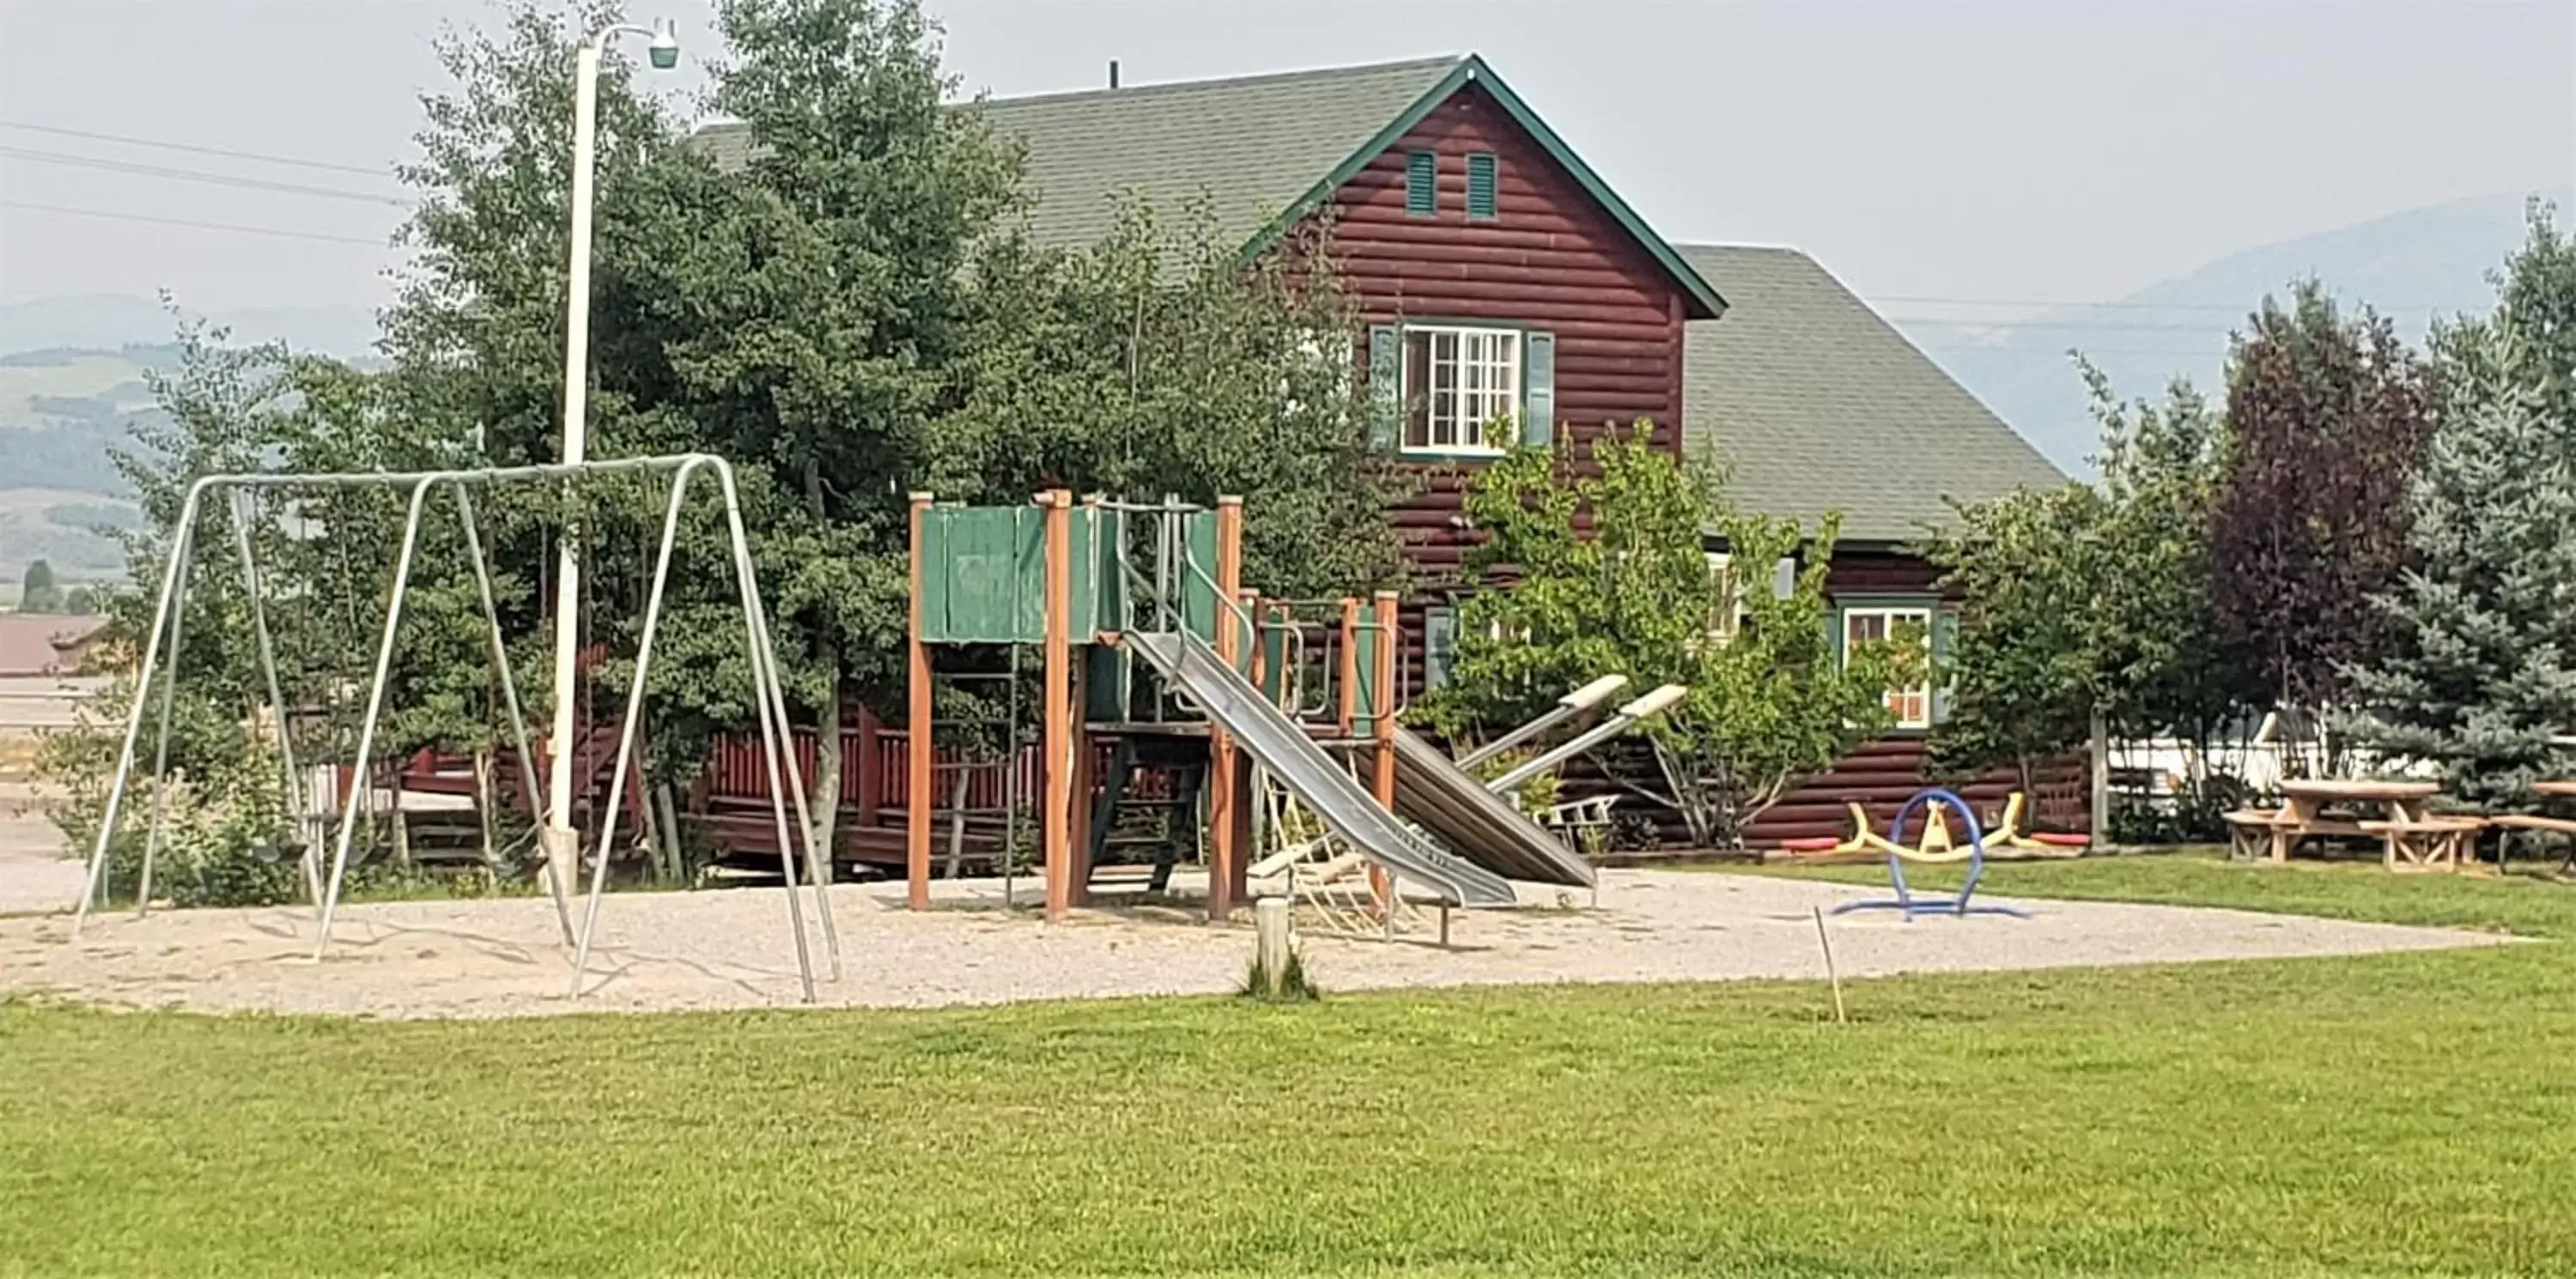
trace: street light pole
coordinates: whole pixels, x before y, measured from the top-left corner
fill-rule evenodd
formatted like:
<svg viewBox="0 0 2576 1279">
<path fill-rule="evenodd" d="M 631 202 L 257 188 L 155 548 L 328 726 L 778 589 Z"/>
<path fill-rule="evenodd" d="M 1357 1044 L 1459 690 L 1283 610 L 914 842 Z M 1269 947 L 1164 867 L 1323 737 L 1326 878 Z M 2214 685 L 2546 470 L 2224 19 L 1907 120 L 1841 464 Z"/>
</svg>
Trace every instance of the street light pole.
<svg viewBox="0 0 2576 1279">
<path fill-rule="evenodd" d="M 647 36 L 650 65 L 661 70 L 677 65 L 678 43 L 672 21 L 664 18 L 650 29 L 624 24 L 607 26 L 585 38 L 576 51 L 574 136 L 571 172 L 562 463 L 579 464 L 586 460 L 586 389 L 596 121 L 596 78 L 605 43 L 621 33 Z M 579 570 L 574 529 L 568 517 L 558 536 L 552 713 L 545 841 L 549 865 L 557 885 L 571 884 L 577 867 L 577 835 L 571 824 L 578 644 Z"/>
</svg>

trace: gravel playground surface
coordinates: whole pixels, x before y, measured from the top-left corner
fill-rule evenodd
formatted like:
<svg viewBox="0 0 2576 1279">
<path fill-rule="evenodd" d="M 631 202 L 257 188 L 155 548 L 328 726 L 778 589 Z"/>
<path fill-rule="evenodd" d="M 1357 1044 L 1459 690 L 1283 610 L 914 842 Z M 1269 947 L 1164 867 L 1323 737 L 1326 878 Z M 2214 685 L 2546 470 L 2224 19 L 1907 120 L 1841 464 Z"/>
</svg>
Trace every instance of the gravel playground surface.
<svg viewBox="0 0 2576 1279">
<path fill-rule="evenodd" d="M 313 961 L 314 923 L 309 909 L 194 910 L 98 915 L 75 942 L 67 915 L 0 917 L 0 992 L 36 992 L 117 1006 L 342 1013 L 401 1018 L 528 1016 L 588 1011 L 781 1006 L 798 1002 L 795 952 L 782 893 L 774 888 L 618 894 L 604 900 L 586 995 L 567 999 L 572 968 L 546 898 L 370 903 L 343 908 L 327 959 Z M 1450 948 L 1438 947 L 1427 924 L 1390 942 L 1300 928 L 1310 972 L 1326 992 L 1467 985 L 1822 978 L 1824 972 L 1812 911 L 1886 890 L 1748 875 L 1659 870 L 1605 870 L 1598 899 L 1525 885 L 1520 910 L 1455 914 Z M 1017 911 L 1003 912 L 997 882 L 941 882 L 935 910 L 905 912 L 900 884 L 843 885 L 832 889 L 846 972 L 832 981 L 806 898 L 822 1004 L 897 1007 L 1226 992 L 1240 984 L 1253 946 L 1249 922 L 1211 928 L 1180 907 L 1097 908 L 1050 926 L 1028 908 L 1037 886 L 1022 880 Z M 2496 935 L 2213 909 L 2056 901 L 2014 901 L 2030 915 L 1902 918 L 1888 911 L 1829 918 L 1836 962 L 1844 976 L 2332 955 L 2498 944 Z"/>
<path fill-rule="evenodd" d="M 25 783 L 0 782 L 0 916 L 68 910 L 78 901 L 84 878 L 81 862 L 63 857 L 61 833 L 43 813 L 42 802 Z"/>
</svg>

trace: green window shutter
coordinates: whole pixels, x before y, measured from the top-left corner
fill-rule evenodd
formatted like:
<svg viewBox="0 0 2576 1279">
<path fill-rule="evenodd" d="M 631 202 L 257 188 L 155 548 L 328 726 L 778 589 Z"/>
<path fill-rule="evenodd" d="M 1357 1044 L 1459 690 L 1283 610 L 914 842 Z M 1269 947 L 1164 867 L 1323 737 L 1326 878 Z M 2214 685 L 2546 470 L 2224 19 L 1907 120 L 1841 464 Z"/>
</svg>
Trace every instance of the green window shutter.
<svg viewBox="0 0 2576 1279">
<path fill-rule="evenodd" d="M 1448 681 L 1455 654 L 1457 612 L 1452 607 L 1435 606 L 1426 609 L 1424 624 L 1425 650 L 1424 686 L 1426 690 L 1443 687 Z"/>
<path fill-rule="evenodd" d="M 1548 448 L 1551 444 L 1557 415 L 1555 381 L 1555 338 L 1551 332 L 1533 330 L 1525 333 L 1523 339 L 1523 407 L 1522 442 L 1526 445 Z"/>
<path fill-rule="evenodd" d="M 1932 611 L 1929 636 L 1931 651 L 1931 720 L 1937 725 L 1948 720 L 1951 706 L 1951 680 L 1948 674 L 1948 664 L 1957 625 L 1956 611 L 1935 604 Z"/>
<path fill-rule="evenodd" d="M 1408 152 L 1406 176 L 1406 212 L 1412 216 L 1427 217 L 1437 215 L 1437 166 L 1435 153 L 1426 151 Z"/>
<path fill-rule="evenodd" d="M 1467 189 L 1465 209 L 1470 220 L 1494 220 L 1497 216 L 1497 158 L 1493 153 L 1470 153 L 1466 158 Z"/>
<path fill-rule="evenodd" d="M 1396 448 L 1401 420 L 1402 343 L 1399 328 L 1393 325 L 1371 325 L 1369 331 L 1368 371 L 1371 420 L 1370 438 L 1373 446 L 1390 450 Z"/>
</svg>

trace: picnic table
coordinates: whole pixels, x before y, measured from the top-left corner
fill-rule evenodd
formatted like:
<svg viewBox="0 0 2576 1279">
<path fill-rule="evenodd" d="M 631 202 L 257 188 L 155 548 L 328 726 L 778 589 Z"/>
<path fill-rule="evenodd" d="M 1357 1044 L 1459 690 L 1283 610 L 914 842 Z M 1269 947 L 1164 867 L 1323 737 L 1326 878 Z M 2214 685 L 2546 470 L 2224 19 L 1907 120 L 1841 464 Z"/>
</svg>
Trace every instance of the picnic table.
<svg viewBox="0 0 2576 1279">
<path fill-rule="evenodd" d="M 2391 869 L 2455 868 L 2467 841 L 2481 826 L 2476 819 L 2438 816 L 2428 813 L 2426 803 L 2440 791 L 2436 782 L 2370 779 L 2286 779 L 2279 784 L 2285 804 L 2278 810 L 2229 813 L 2241 851 L 2261 843 L 2273 862 L 2285 862 L 2302 839 L 2332 836 L 2379 836 L 2383 842 L 2385 864 Z"/>
<path fill-rule="evenodd" d="M 2499 838 L 2498 861 L 2501 869 L 2508 854 L 2512 831 L 2530 832 L 2525 838 L 2544 833 L 2553 833 L 2571 838 L 2569 851 L 2560 868 L 2561 875 L 2576 865 L 2576 820 L 2564 815 L 2568 804 L 2549 805 L 2548 800 L 2576 801 L 2576 779 L 2546 779 L 2533 782 L 2531 789 L 2543 802 L 2543 813 L 2506 813 L 2490 818 L 2490 823 L 2506 832 Z"/>
</svg>

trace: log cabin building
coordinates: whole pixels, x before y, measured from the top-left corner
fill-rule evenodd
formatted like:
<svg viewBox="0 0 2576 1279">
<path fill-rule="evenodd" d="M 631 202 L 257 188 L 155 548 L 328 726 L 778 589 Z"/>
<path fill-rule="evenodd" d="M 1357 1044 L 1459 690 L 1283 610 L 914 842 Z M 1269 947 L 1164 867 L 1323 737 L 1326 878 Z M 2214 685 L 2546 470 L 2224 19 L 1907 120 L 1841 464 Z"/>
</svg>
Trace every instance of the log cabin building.
<svg viewBox="0 0 2576 1279">
<path fill-rule="evenodd" d="M 1730 496 L 1744 509 L 1810 520 L 1838 510 L 1844 523 L 1829 575 L 1836 639 L 1880 637 L 1907 621 L 1927 623 L 1937 647 L 1947 628 L 1933 570 L 1908 544 L 1960 502 L 2067 482 L 2065 476 L 1815 261 L 1796 250 L 1666 242 L 1481 59 L 1472 55 L 1208 81 L 1122 87 L 983 102 L 972 107 L 1025 146 L 1029 236 L 1039 244 L 1086 245 L 1106 235 L 1131 197 L 1165 209 L 1196 204 L 1255 255 L 1315 218 L 1329 219 L 1328 245 L 1367 331 L 1353 337 L 1374 389 L 1402 407 L 1383 427 L 1399 457 L 1424 467 L 1422 488 L 1392 514 L 1421 581 L 1452 588 L 1471 533 L 1459 515 L 1465 476 L 1515 443 L 1587 439 L 1611 425 L 1650 419 L 1674 450 L 1709 448 L 1731 468 Z M 1841 832 L 1847 796 L 1886 810 L 1922 784 L 1922 735 L 1945 709 L 1929 687 L 1890 692 L 1899 729 L 1785 799 L 1750 830 L 1751 843 Z M 1439 680 L 1455 619 L 1435 588 L 1406 605 L 1410 685 Z M 2036 797 L 2053 821 L 2081 826 L 2082 787 Z M 745 140 L 718 127 L 705 136 L 720 164 Z M 1992 779 L 1970 798 L 1987 808 L 2005 783 Z"/>
</svg>

